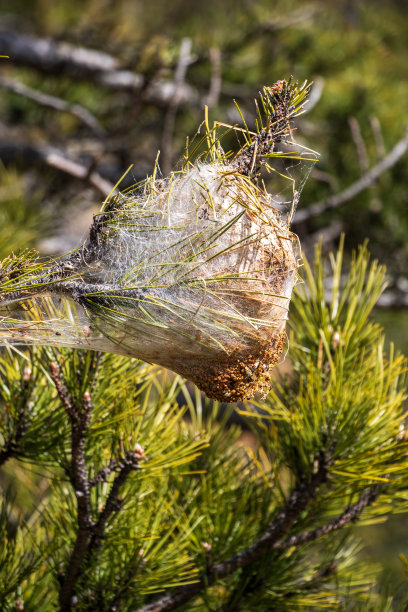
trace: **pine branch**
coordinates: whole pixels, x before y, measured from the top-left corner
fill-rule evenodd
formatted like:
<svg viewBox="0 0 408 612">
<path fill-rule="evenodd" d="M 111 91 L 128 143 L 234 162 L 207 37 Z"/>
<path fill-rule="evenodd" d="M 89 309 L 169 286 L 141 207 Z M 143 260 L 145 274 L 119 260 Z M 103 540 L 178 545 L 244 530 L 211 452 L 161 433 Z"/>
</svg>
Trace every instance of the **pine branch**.
<svg viewBox="0 0 408 612">
<path fill-rule="evenodd" d="M 380 495 L 383 489 L 381 485 L 376 484 L 363 492 L 358 501 L 354 504 L 348 507 L 342 514 L 323 526 L 309 531 L 292 536 L 274 545 L 272 549 L 280 550 L 284 550 L 291 547 L 296 547 L 315 540 L 327 535 L 342 528 L 349 523 L 355 521 L 367 507 L 373 504 Z"/>
<path fill-rule="evenodd" d="M 92 530 L 92 537 L 87 552 L 89 553 L 99 545 L 105 529 L 108 520 L 112 513 L 120 509 L 123 501 L 119 496 L 119 492 L 129 475 L 133 470 L 138 469 L 140 461 L 145 460 L 146 456 L 144 455 L 143 448 L 136 444 L 132 451 L 127 451 L 124 456 L 119 462 L 120 469 L 113 482 L 104 507 L 101 512 L 97 521 Z"/>
<path fill-rule="evenodd" d="M 50 365 L 51 375 L 59 398 L 66 411 L 71 424 L 71 447 L 72 457 L 68 472 L 77 502 L 77 515 L 78 531 L 73 550 L 64 575 L 61 581 L 61 587 L 59 598 L 61 612 L 71 610 L 72 600 L 79 575 L 86 562 L 102 540 L 107 523 L 111 515 L 121 508 L 122 500 L 119 496 L 119 492 L 131 472 L 139 467 L 139 462 L 146 459 L 142 446 L 136 444 L 132 450 L 125 453 L 124 457 L 117 461 L 111 460 L 108 466 L 102 469 L 94 479 L 89 480 L 85 454 L 85 448 L 86 438 L 89 428 L 92 406 L 90 392 L 84 392 L 82 406 L 78 407 L 72 398 L 63 382 L 58 364 L 53 361 Z M 114 479 L 103 509 L 100 513 L 97 521 L 92 520 L 92 512 L 90 492 L 93 485 L 106 479 L 109 474 L 117 468 L 118 472 Z"/>
<path fill-rule="evenodd" d="M 189 601 L 204 589 L 214 584 L 218 581 L 232 574 L 237 570 L 246 566 L 262 557 L 267 552 L 273 549 L 275 543 L 281 539 L 294 523 L 316 493 L 320 485 L 327 481 L 327 469 L 331 462 L 330 452 L 326 455 L 322 453 L 318 460 L 318 468 L 309 480 L 302 479 L 294 489 L 285 506 L 278 514 L 274 521 L 259 539 L 246 549 L 234 555 L 225 561 L 213 565 L 207 572 L 205 577 L 201 578 L 198 582 L 179 589 L 173 593 L 164 595 L 139 610 L 139 612 L 168 612 Z"/>
<path fill-rule="evenodd" d="M 115 459 L 111 459 L 108 465 L 103 467 L 94 477 L 89 479 L 89 483 L 91 487 L 95 486 L 99 483 L 106 482 L 110 474 L 115 471 L 119 464 L 119 461 Z"/>
<path fill-rule="evenodd" d="M 60 369 L 57 363 L 51 361 L 50 366 L 50 373 L 57 391 L 58 396 L 70 419 L 71 423 L 75 422 L 78 418 L 78 412 L 77 408 L 71 398 L 66 387 L 63 383 L 61 379 L 60 373 Z"/>
<path fill-rule="evenodd" d="M 340 193 L 333 195 L 304 209 L 297 211 L 296 215 L 293 221 L 294 225 L 304 222 L 329 210 L 336 208 L 349 201 L 371 185 L 385 172 L 394 166 L 405 153 L 408 149 L 408 130 L 405 135 L 382 160 L 361 176 L 361 178 Z"/>
<path fill-rule="evenodd" d="M 31 375 L 31 369 L 27 366 L 24 370 L 23 377 L 21 383 L 21 405 L 17 412 L 17 417 L 14 424 L 13 431 L 11 431 L 9 437 L 5 439 L 5 443 L 0 451 L 0 466 L 4 464 L 7 460 L 16 455 L 19 449 L 19 446 L 27 430 L 29 423 L 29 417 L 28 413 L 29 409 L 28 401 L 29 397 L 28 393 L 29 383 Z"/>
<path fill-rule="evenodd" d="M 88 549 L 93 525 L 90 495 L 90 487 L 87 473 L 85 455 L 85 440 L 89 425 L 92 405 L 90 395 L 87 391 L 84 395 L 82 409 L 76 406 L 61 378 L 60 367 L 53 361 L 50 365 L 50 372 L 60 400 L 66 411 L 71 424 L 71 445 L 72 453 L 71 464 L 69 468 L 69 476 L 74 489 L 77 505 L 77 512 L 78 532 L 74 546 L 62 583 L 59 598 L 61 611 L 69 611 L 76 581 L 85 555 Z"/>
</svg>

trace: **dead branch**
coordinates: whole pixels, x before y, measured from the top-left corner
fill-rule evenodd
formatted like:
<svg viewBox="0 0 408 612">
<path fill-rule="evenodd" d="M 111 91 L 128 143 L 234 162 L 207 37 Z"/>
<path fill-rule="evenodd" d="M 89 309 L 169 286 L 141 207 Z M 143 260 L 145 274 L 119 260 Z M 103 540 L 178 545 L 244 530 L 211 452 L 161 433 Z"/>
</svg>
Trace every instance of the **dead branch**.
<svg viewBox="0 0 408 612">
<path fill-rule="evenodd" d="M 105 131 L 93 114 L 78 104 L 72 104 L 62 99 L 31 88 L 17 81 L 0 76 L 0 86 L 25 97 L 33 101 L 42 106 L 71 114 L 77 118 L 88 127 L 89 127 L 96 136 L 100 137 L 104 135 Z"/>
<path fill-rule="evenodd" d="M 173 97 L 169 101 L 167 111 L 165 115 L 162 137 L 161 163 L 163 172 L 166 176 L 171 171 L 172 163 L 172 142 L 175 120 L 180 99 L 177 91 L 181 91 L 185 83 L 185 77 L 187 69 L 191 61 L 191 50 L 192 42 L 190 38 L 184 38 L 181 43 L 179 58 L 174 78 L 174 82 L 176 87 Z"/>
<path fill-rule="evenodd" d="M 406 152 L 408 148 L 408 129 L 405 135 L 382 160 L 365 173 L 363 174 L 361 178 L 340 193 L 331 196 L 312 205 L 305 209 L 298 210 L 293 221 L 295 225 L 302 223 L 329 210 L 336 208 L 349 201 L 372 184 L 385 172 L 394 166 L 398 161 Z"/>
<path fill-rule="evenodd" d="M 349 125 L 354 144 L 356 148 L 360 171 L 362 175 L 369 170 L 369 162 L 367 150 L 364 140 L 362 136 L 361 129 L 358 121 L 355 116 L 351 116 L 348 120 Z"/>
<path fill-rule="evenodd" d="M 218 103 L 221 92 L 222 81 L 221 72 L 221 50 L 217 47 L 211 47 L 209 52 L 209 56 L 211 67 L 211 76 L 209 89 L 206 100 L 206 103 L 210 109 L 218 104 Z"/>
<path fill-rule="evenodd" d="M 48 39 L 24 35 L 12 30 L 0 30 L 0 54 L 8 55 L 10 65 L 21 66 L 27 66 L 43 73 L 58 75 L 63 74 L 77 80 L 83 80 L 95 83 L 105 88 L 133 92 L 139 92 L 145 88 L 145 76 L 120 67 L 120 61 L 108 54 L 100 51 L 76 46 L 63 42 L 58 42 Z M 167 106 L 176 94 L 179 105 L 195 105 L 199 100 L 198 92 L 188 84 L 184 83 L 179 88 L 175 82 L 158 80 L 145 90 L 145 101 L 160 106 Z"/>
<path fill-rule="evenodd" d="M 75 161 L 67 157 L 64 152 L 54 147 L 40 145 L 36 145 L 22 142 L 18 143 L 14 142 L 0 142 L 0 159 L 5 163 L 22 163 L 26 166 L 39 164 L 54 168 L 70 176 L 83 181 L 94 187 L 104 198 L 111 193 L 115 193 L 113 184 L 112 184 L 91 168 L 90 169 Z"/>
</svg>

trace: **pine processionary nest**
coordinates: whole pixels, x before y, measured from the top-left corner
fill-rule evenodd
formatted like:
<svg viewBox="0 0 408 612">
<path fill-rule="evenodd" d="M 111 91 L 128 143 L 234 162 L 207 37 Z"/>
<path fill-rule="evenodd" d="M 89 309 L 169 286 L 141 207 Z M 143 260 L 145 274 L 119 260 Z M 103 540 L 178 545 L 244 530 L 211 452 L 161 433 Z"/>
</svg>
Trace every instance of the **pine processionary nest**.
<svg viewBox="0 0 408 612">
<path fill-rule="evenodd" d="M 150 178 L 135 191 L 114 196 L 94 220 L 88 241 L 78 250 L 56 261 L 42 263 L 23 254 L 4 261 L 0 278 L 0 308 L 4 316 L 0 326 L 0 341 L 16 344 L 31 343 L 88 348 L 127 355 L 167 367 L 191 380 L 210 397 L 229 402 L 240 400 L 268 390 L 271 369 L 277 362 L 284 346 L 286 321 L 291 294 L 297 275 L 297 237 L 289 231 L 288 216 L 282 213 L 275 198 L 267 192 L 259 176 L 261 165 L 273 172 L 269 159 L 314 160 L 316 156 L 297 147 L 285 153 L 284 146 L 291 136 L 290 119 L 301 111 L 308 88 L 280 82 L 272 88 L 265 88 L 256 133 L 243 130 L 245 144 L 233 158 L 224 154 L 217 136 L 217 126 L 211 129 L 206 124 L 207 159 L 202 156 L 194 161 L 187 155 L 183 166 L 165 179 Z M 299 190 L 292 178 L 292 184 L 292 206 L 297 201 Z M 28 300 L 31 310 L 17 310 Z"/>
</svg>

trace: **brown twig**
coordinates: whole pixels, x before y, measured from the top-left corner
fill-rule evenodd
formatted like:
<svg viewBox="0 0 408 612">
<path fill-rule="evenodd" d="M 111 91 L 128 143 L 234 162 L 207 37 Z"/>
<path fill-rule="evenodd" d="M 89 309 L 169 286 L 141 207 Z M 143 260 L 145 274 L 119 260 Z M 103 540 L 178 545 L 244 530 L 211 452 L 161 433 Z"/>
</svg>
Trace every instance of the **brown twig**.
<svg viewBox="0 0 408 612">
<path fill-rule="evenodd" d="M 61 379 L 60 372 L 60 368 L 56 362 L 50 362 L 50 369 L 51 377 L 53 381 L 57 391 L 58 396 L 64 408 L 68 415 L 71 422 L 77 421 L 78 417 L 78 410 L 71 398 L 66 387 L 63 383 Z"/>
<path fill-rule="evenodd" d="M 111 459 L 108 465 L 102 468 L 94 477 L 89 479 L 90 487 L 94 487 L 99 483 L 107 482 L 109 475 L 117 469 L 119 461 L 115 459 Z"/>
<path fill-rule="evenodd" d="M 11 91 L 27 98 L 42 106 L 54 109 L 55 110 L 69 113 L 76 117 L 88 127 L 89 127 L 96 136 L 100 137 L 104 135 L 105 131 L 92 113 L 79 104 L 72 104 L 62 99 L 31 88 L 17 81 L 0 76 L 0 86 Z"/>
<path fill-rule="evenodd" d="M 134 450 L 126 452 L 124 457 L 119 462 L 119 471 L 114 479 L 105 504 L 99 515 L 98 519 L 93 528 L 91 540 L 88 549 L 88 553 L 92 552 L 99 544 L 103 535 L 107 522 L 112 513 L 120 509 L 122 501 L 119 497 L 119 493 L 120 489 L 125 482 L 130 473 L 138 468 L 140 461 L 147 459 L 141 446 L 137 445 Z"/>
<path fill-rule="evenodd" d="M 382 160 L 365 173 L 361 178 L 344 190 L 310 206 L 306 209 L 298 210 L 293 221 L 294 225 L 304 222 L 329 210 L 336 208 L 349 201 L 372 184 L 385 172 L 395 165 L 398 161 L 406 152 L 408 148 L 408 129 L 405 135 Z"/>
</svg>

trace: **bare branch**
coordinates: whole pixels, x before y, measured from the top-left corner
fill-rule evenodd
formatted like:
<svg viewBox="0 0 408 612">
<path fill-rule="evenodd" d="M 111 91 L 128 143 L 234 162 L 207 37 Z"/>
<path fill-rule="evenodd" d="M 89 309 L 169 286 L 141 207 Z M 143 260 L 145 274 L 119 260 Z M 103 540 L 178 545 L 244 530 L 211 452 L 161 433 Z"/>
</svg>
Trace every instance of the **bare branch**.
<svg viewBox="0 0 408 612">
<path fill-rule="evenodd" d="M 17 81 L 0 76 L 0 86 L 25 97 L 41 105 L 55 110 L 69 113 L 73 115 L 90 128 L 95 135 L 99 137 L 104 135 L 105 131 L 95 117 L 87 110 L 79 104 L 71 104 L 62 99 L 42 92 L 29 87 Z"/>
<path fill-rule="evenodd" d="M 190 38 L 184 38 L 181 43 L 180 53 L 177 68 L 176 68 L 174 81 L 176 88 L 173 96 L 169 101 L 168 108 L 165 116 L 162 136 L 161 159 L 162 170 L 165 175 L 170 172 L 172 165 L 172 142 L 175 120 L 180 100 L 178 93 L 182 88 L 184 83 L 186 72 L 188 67 L 191 62 L 191 50 L 192 42 Z"/>
<path fill-rule="evenodd" d="M 113 185 L 98 173 L 87 168 L 79 163 L 68 158 L 63 151 L 53 147 L 32 144 L 21 142 L 19 143 L 13 142 L 0 143 L 0 157 L 5 163 L 22 161 L 26 165 L 40 164 L 52 167 L 70 176 L 83 181 L 91 185 L 100 193 L 105 197 L 111 193 L 115 193 Z"/>
<path fill-rule="evenodd" d="M 373 115 L 370 119 L 370 123 L 376 146 L 377 154 L 379 158 L 386 156 L 386 151 L 380 123 L 379 118 Z"/>
<path fill-rule="evenodd" d="M 408 129 L 405 135 L 381 161 L 369 170 L 358 180 L 343 191 L 314 204 L 305 209 L 298 210 L 292 223 L 297 224 L 304 222 L 329 210 L 336 208 L 349 201 L 372 184 L 385 172 L 395 165 L 398 161 L 406 152 L 408 148 Z"/>
<path fill-rule="evenodd" d="M 351 134 L 356 148 L 361 174 L 367 172 L 369 168 L 369 163 L 367 151 L 365 143 L 361 133 L 360 125 L 355 117 L 349 117 L 348 121 L 350 128 Z"/>
<path fill-rule="evenodd" d="M 209 53 L 210 62 L 211 66 L 211 77 L 209 90 L 207 95 L 206 102 L 209 108 L 217 105 L 220 97 L 222 84 L 221 69 L 221 50 L 217 47 L 211 47 Z"/>
<path fill-rule="evenodd" d="M 12 65 L 27 66 L 44 73 L 59 75 L 63 74 L 75 79 L 89 81 L 109 89 L 137 92 L 141 91 L 145 85 L 145 79 L 143 75 L 121 68 L 118 60 L 109 54 L 99 51 L 52 40 L 23 35 L 11 30 L 0 30 L 0 54 L 7 54 L 10 58 Z M 180 105 L 188 104 L 193 105 L 199 101 L 198 91 L 184 83 L 181 87 L 177 87 L 177 83 L 158 80 L 145 93 L 145 100 L 152 104 L 167 106 L 176 94 Z"/>
</svg>

